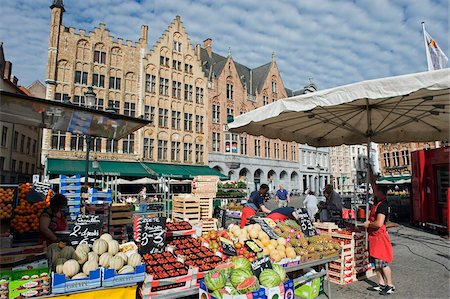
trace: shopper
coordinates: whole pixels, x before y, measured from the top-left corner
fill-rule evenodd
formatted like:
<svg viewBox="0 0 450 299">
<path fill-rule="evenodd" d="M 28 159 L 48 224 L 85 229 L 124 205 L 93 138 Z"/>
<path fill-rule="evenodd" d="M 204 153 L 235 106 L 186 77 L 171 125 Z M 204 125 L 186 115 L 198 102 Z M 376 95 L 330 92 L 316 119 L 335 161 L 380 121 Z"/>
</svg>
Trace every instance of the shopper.
<svg viewBox="0 0 450 299">
<path fill-rule="evenodd" d="M 147 193 L 147 189 L 144 185 L 139 192 L 138 194 L 139 202 L 142 203 L 146 203 Z"/>
<path fill-rule="evenodd" d="M 321 205 L 320 221 L 336 221 L 342 219 L 342 200 L 339 194 L 335 192 L 332 185 L 329 184 L 324 187 L 324 195 L 326 199 L 325 203 Z"/>
<path fill-rule="evenodd" d="M 65 231 L 67 228 L 67 221 L 65 211 L 66 206 L 67 208 L 67 198 L 63 195 L 58 193 L 53 196 L 50 201 L 50 206 L 44 210 L 41 214 L 39 219 L 40 225 L 41 239 L 46 241 L 48 246 L 52 243 L 57 243 L 58 239 L 55 233 L 59 231 Z"/>
<path fill-rule="evenodd" d="M 267 184 L 262 184 L 258 191 L 253 191 L 250 196 L 242 211 L 240 225 L 241 228 L 245 226 L 248 222 L 248 218 L 252 216 L 256 215 L 257 212 L 261 211 L 267 213 L 272 212 L 264 205 L 267 192 L 268 192 L 269 188 Z"/>
<path fill-rule="evenodd" d="M 287 207 L 288 203 L 290 203 L 290 196 L 287 190 L 285 189 L 284 188 L 283 184 L 280 184 L 279 186 L 279 190 L 276 191 L 276 202 L 278 203 L 278 207 Z"/>
<path fill-rule="evenodd" d="M 369 181 L 371 184 L 375 198 L 375 202 L 370 211 L 369 220 L 364 223 L 364 227 L 366 227 L 368 231 L 369 250 L 370 262 L 374 265 L 377 276 L 378 284 L 375 286 L 368 289 L 380 292 L 380 294 L 385 295 L 393 294 L 395 290 L 392 279 L 392 273 L 389 264 L 393 259 L 393 250 L 391 242 L 387 232 L 385 224 L 388 214 L 388 205 L 386 195 L 386 189 L 381 186 L 376 186 L 376 181 L 373 174 L 372 168 L 369 164 Z"/>
<path fill-rule="evenodd" d="M 316 221 L 315 220 L 315 216 L 318 210 L 318 200 L 313 191 L 309 191 L 308 195 L 305 198 L 303 205 L 307 210 L 308 215 L 312 222 Z"/>
</svg>

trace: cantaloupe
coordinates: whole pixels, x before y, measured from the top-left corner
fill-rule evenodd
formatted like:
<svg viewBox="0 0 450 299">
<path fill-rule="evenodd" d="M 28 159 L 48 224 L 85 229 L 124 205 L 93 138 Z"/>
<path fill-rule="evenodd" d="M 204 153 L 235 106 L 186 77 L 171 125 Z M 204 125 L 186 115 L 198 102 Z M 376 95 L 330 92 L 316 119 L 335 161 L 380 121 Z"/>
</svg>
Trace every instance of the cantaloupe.
<svg viewBox="0 0 450 299">
<path fill-rule="evenodd" d="M 75 250 L 72 257 L 73 259 L 77 260 L 80 265 L 84 264 L 88 259 L 88 254 L 86 252 L 79 250 Z"/>
<path fill-rule="evenodd" d="M 60 251 L 59 255 L 60 257 L 68 259 L 71 259 L 75 250 L 72 246 L 66 246 Z"/>
<path fill-rule="evenodd" d="M 84 273 L 80 272 L 82 273 L 79 273 L 73 276 L 72 279 L 79 279 L 88 278 L 88 276 Z"/>
<path fill-rule="evenodd" d="M 121 252 L 120 252 L 115 255 L 121 257 L 124 261 L 126 264 L 128 260 L 128 257 L 125 253 Z"/>
<path fill-rule="evenodd" d="M 89 252 L 88 255 L 88 261 L 90 260 L 95 261 L 98 265 L 99 260 L 99 256 L 94 252 Z"/>
<path fill-rule="evenodd" d="M 101 267 L 105 267 L 105 268 L 109 267 L 110 261 L 112 259 L 112 255 L 109 253 L 106 252 L 102 254 L 99 259 L 99 264 Z"/>
<path fill-rule="evenodd" d="M 78 273 L 80 269 L 80 265 L 79 264 L 76 260 L 72 259 L 70 259 L 63 264 L 63 272 L 67 277 L 71 277 Z"/>
<path fill-rule="evenodd" d="M 134 268 L 139 265 L 141 264 L 142 260 L 141 256 L 137 253 L 133 253 L 128 259 L 128 260 L 127 264 L 133 267 Z"/>
<path fill-rule="evenodd" d="M 259 234 L 259 230 L 255 229 L 251 229 L 253 230 L 250 230 L 249 235 L 251 239 L 257 239 Z"/>
<path fill-rule="evenodd" d="M 103 253 L 107 252 L 108 248 L 108 242 L 103 239 L 98 239 L 94 241 L 92 249 L 94 250 L 92 251 L 98 254 L 98 255 L 102 255 Z"/>
<path fill-rule="evenodd" d="M 84 244 L 80 244 L 77 246 L 75 251 L 82 251 L 86 253 L 86 254 L 90 252 L 90 248 L 88 244 L 82 243 Z"/>
<path fill-rule="evenodd" d="M 111 241 L 112 240 L 113 240 L 112 236 L 110 234 L 106 233 L 105 233 L 101 235 L 100 238 L 101 239 L 105 240 L 107 242 Z"/>
<path fill-rule="evenodd" d="M 124 263 L 124 261 L 121 257 L 117 256 L 114 256 L 110 261 L 110 263 L 109 268 L 116 269 L 114 270 L 119 270 L 123 267 Z"/>
<path fill-rule="evenodd" d="M 126 265 L 122 267 L 118 272 L 118 274 L 134 273 L 134 269 L 133 267 L 129 265 Z"/>
<path fill-rule="evenodd" d="M 89 260 L 83 265 L 83 269 L 82 269 L 84 274 L 88 276 L 89 276 L 90 271 L 93 271 L 97 269 L 98 268 L 98 264 L 94 261 L 93 260 Z"/>
<path fill-rule="evenodd" d="M 113 254 L 111 255 L 116 255 L 118 253 L 119 249 L 119 244 L 116 240 L 112 240 L 108 242 L 108 253 Z"/>
<path fill-rule="evenodd" d="M 64 273 L 63 270 L 64 263 L 60 264 L 57 264 L 55 270 L 57 274 L 62 274 Z"/>
</svg>

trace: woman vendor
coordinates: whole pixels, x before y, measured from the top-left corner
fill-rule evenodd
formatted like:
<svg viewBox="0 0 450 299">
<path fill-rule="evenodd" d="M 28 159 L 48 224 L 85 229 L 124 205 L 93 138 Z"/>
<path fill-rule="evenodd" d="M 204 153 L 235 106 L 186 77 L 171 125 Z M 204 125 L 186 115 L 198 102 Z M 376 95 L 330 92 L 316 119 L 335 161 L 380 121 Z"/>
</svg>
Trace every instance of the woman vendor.
<svg viewBox="0 0 450 299">
<path fill-rule="evenodd" d="M 55 233 L 59 231 L 65 231 L 67 228 L 67 222 L 66 218 L 65 209 L 67 206 L 67 199 L 64 195 L 60 194 L 55 194 L 50 201 L 50 206 L 44 210 L 40 216 L 40 225 L 41 239 L 47 242 L 47 246 L 53 243 L 57 243 L 58 239 Z"/>
<path fill-rule="evenodd" d="M 269 189 L 268 184 L 262 184 L 258 191 L 253 191 L 250 196 L 242 211 L 240 225 L 242 229 L 248 222 L 248 218 L 254 216 L 257 212 L 261 211 L 267 213 L 272 212 L 267 208 L 266 208 L 264 204 L 266 195 Z"/>
<path fill-rule="evenodd" d="M 299 214 L 298 214 L 296 209 L 292 207 L 282 207 L 280 208 L 274 209 L 268 216 L 267 214 L 267 218 L 269 218 L 276 222 L 277 221 L 284 221 L 288 219 L 291 219 L 296 220 L 299 218 Z"/>
</svg>

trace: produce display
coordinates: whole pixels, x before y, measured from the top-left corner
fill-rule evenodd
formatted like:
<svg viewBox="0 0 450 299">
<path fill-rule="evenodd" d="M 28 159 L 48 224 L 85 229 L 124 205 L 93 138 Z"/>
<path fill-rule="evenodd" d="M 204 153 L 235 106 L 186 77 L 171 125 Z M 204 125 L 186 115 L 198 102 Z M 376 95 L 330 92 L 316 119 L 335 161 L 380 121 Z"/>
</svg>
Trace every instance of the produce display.
<svg viewBox="0 0 450 299">
<path fill-rule="evenodd" d="M 192 226 L 186 221 L 182 221 L 178 222 L 170 222 L 166 223 L 166 227 L 167 231 L 175 231 L 188 230 L 192 229 Z"/>
<path fill-rule="evenodd" d="M 14 189 L 12 188 L 0 188 L 0 220 L 3 220 L 10 219 L 12 215 L 13 205 L 12 207 L 14 196 Z"/>
<path fill-rule="evenodd" d="M 167 252 L 152 254 L 144 254 L 143 256 L 146 267 L 146 272 L 153 275 L 153 278 L 157 280 L 166 278 L 175 277 L 187 274 L 188 270 L 186 266 L 182 262 L 178 261 L 176 257 L 172 253 L 165 251 Z"/>
</svg>

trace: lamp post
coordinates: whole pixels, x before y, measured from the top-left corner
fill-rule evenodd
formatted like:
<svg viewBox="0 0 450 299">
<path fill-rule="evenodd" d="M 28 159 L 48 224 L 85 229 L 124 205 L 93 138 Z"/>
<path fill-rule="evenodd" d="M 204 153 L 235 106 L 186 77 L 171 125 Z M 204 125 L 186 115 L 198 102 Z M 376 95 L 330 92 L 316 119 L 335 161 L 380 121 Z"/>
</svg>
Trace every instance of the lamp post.
<svg viewBox="0 0 450 299">
<path fill-rule="evenodd" d="M 94 172 L 94 189 L 96 185 L 96 175 L 97 171 L 99 168 L 99 162 L 98 162 L 96 157 L 95 157 L 92 163 L 92 167 Z"/>
<path fill-rule="evenodd" d="M 318 188 L 316 190 L 318 195 L 320 196 L 322 195 L 321 184 L 321 180 L 320 173 L 321 167 L 319 163 L 318 163 L 316 167 L 318 171 Z"/>
<path fill-rule="evenodd" d="M 85 174 L 85 185 L 87 188 L 88 184 L 89 164 L 89 155 L 90 147 L 92 139 L 90 135 L 86 135 L 86 153 Z M 96 94 L 94 92 L 92 87 L 88 87 L 87 93 L 86 91 L 84 95 L 85 99 L 85 104 L 87 108 L 93 108 L 95 105 L 96 98 Z"/>
</svg>

